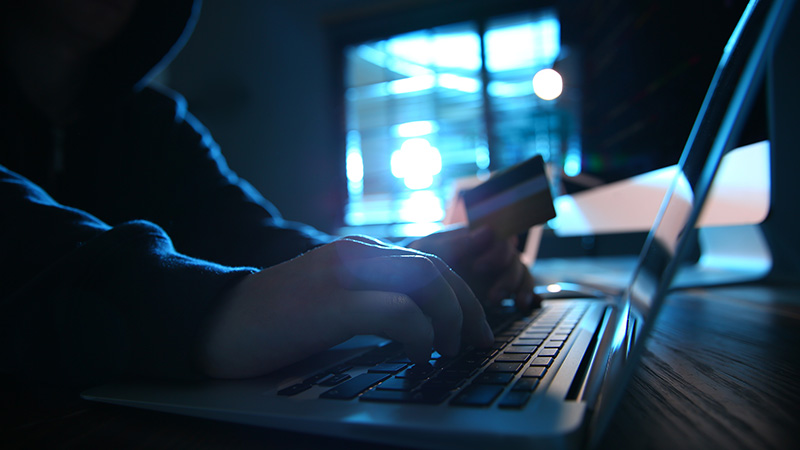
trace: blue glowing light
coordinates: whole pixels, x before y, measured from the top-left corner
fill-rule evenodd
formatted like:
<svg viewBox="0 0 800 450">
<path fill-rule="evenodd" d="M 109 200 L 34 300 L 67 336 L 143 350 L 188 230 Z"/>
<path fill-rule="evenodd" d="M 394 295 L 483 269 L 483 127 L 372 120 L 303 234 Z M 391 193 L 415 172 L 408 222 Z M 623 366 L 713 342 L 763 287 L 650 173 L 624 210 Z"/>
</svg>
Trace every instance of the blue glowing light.
<svg viewBox="0 0 800 450">
<path fill-rule="evenodd" d="M 475 148 L 475 160 L 476 166 L 480 169 L 488 169 L 491 161 L 490 156 L 489 149 L 484 145 Z"/>
<path fill-rule="evenodd" d="M 551 66 L 560 53 L 560 23 L 556 16 L 543 18 L 539 21 L 488 30 L 485 36 L 487 51 L 487 69 L 491 72 L 500 72 L 524 68 L 542 66 Z"/>
<path fill-rule="evenodd" d="M 392 129 L 392 134 L 396 137 L 406 138 L 423 136 L 435 133 L 439 128 L 438 123 L 426 120 L 424 121 L 416 121 L 395 125 Z"/>
<path fill-rule="evenodd" d="M 578 175 L 582 172 L 582 164 L 581 157 L 580 153 L 574 152 L 568 152 L 565 157 L 564 166 L 564 174 L 569 177 L 574 177 Z"/>
<path fill-rule="evenodd" d="M 438 149 L 432 146 L 429 141 L 423 138 L 413 138 L 405 141 L 399 150 L 394 151 L 391 157 L 391 172 L 397 178 L 403 180 L 406 187 L 413 190 L 427 189 L 433 185 L 434 176 L 440 173 L 442 168 L 441 154 Z"/>
<path fill-rule="evenodd" d="M 348 152 L 346 159 L 346 168 L 347 178 L 350 182 L 355 183 L 359 183 L 363 181 L 364 173 L 363 159 L 360 152 Z"/>
</svg>

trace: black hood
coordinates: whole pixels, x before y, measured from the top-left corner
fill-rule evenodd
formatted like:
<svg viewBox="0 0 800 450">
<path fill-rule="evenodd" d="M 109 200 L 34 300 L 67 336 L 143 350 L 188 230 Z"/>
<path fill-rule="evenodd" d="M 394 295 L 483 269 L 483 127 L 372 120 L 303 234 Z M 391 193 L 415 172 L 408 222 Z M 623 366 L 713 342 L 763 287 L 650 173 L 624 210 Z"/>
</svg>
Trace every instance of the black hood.
<svg viewBox="0 0 800 450">
<path fill-rule="evenodd" d="M 143 88 L 154 77 L 175 57 L 188 39 L 199 16 L 201 0 L 140 0 L 126 28 L 106 47 L 98 51 L 93 61 L 93 66 L 86 84 L 85 99 L 92 103 L 97 101 L 104 102 Z M 0 3 L 0 26 L 6 26 L 8 21 L 23 13 L 28 6 L 23 2 L 7 2 L 3 0 Z M 8 69 L 0 61 L 0 80 L 6 89 L 15 90 L 13 77 L 9 77 Z M 0 39 L 6 39 L 1 32 Z"/>
<path fill-rule="evenodd" d="M 198 18 L 201 0 L 140 0 L 128 24 L 118 37 L 94 55 L 88 77 L 82 89 L 80 118 L 66 126 L 58 125 L 61 132 L 92 129 L 98 125 L 98 120 L 118 116 L 110 113 L 123 111 L 118 106 L 129 101 L 151 81 L 177 54 L 186 42 Z M 52 152 L 57 138 L 54 129 L 54 123 L 27 98 L 19 87 L 19 81 L 4 61 L 0 59 L 0 164 L 31 177 L 39 183 L 50 188 L 54 187 L 45 173 L 54 169 L 57 159 Z M 24 13 L 27 6 L 22 2 L 0 0 L 0 27 Z M 5 42 L 0 42 L 0 48 L 5 47 Z M 4 34 L 0 32 L 0 39 L 4 39 Z"/>
<path fill-rule="evenodd" d="M 89 89 L 101 94 L 105 89 L 96 90 L 98 86 L 118 91 L 140 90 L 165 67 L 171 62 L 187 41 L 199 16 L 201 0 L 140 0 L 138 5 L 127 27 L 113 43 L 99 53 L 96 59 L 95 82 L 89 84 Z"/>
</svg>

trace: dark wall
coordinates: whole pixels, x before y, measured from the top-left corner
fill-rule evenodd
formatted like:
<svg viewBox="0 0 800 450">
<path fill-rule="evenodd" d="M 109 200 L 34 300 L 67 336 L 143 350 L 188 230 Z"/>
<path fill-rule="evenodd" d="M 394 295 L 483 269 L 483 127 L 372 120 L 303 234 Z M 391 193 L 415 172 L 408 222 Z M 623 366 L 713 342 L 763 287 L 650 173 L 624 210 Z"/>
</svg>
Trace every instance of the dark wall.
<svg viewBox="0 0 800 450">
<path fill-rule="evenodd" d="M 566 0 L 561 9 L 563 22 L 562 39 L 566 45 L 579 49 L 582 59 L 582 141 L 585 154 L 584 169 L 609 182 L 676 163 L 679 158 L 717 66 L 723 53 L 723 49 L 746 5 L 747 0 Z M 748 130 L 745 139 L 756 139 L 757 130 Z"/>
<path fill-rule="evenodd" d="M 251 183 L 280 209 L 286 218 L 311 224 L 328 231 L 340 208 L 341 200 L 335 197 L 340 184 L 338 168 L 340 152 L 333 145 L 328 54 L 320 19 L 323 10 L 334 1 L 252 0 L 205 0 L 200 20 L 190 41 L 167 71 L 166 82 L 187 97 L 190 109 L 212 132 L 232 168 Z"/>
</svg>

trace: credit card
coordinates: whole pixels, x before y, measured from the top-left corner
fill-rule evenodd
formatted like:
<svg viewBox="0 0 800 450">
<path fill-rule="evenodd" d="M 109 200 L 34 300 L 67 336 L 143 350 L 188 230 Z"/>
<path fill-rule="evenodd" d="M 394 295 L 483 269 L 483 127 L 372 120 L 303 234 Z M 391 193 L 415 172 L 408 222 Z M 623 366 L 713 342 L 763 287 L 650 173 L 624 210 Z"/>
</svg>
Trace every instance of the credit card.
<svg viewBox="0 0 800 450">
<path fill-rule="evenodd" d="M 495 173 L 485 182 L 462 193 L 470 228 L 475 229 L 487 225 L 494 230 L 498 237 L 504 238 L 520 234 L 555 217 L 556 214 L 542 155 L 538 155 L 530 159 Z"/>
</svg>

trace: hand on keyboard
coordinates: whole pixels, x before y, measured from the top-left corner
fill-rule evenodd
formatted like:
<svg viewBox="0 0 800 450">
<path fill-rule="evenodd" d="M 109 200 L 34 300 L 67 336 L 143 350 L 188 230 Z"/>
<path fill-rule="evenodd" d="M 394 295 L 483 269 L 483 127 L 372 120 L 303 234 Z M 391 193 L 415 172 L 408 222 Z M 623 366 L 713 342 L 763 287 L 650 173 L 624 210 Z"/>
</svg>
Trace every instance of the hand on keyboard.
<svg viewBox="0 0 800 450">
<path fill-rule="evenodd" d="M 213 316 L 201 347 L 201 364 L 209 376 L 232 378 L 262 375 L 324 350 L 357 335 L 375 334 L 401 342 L 413 362 L 427 362 L 432 347 L 444 355 L 456 355 L 463 341 L 466 345 L 487 346 L 493 344 L 493 336 L 481 305 L 465 282 L 437 257 L 362 237 L 351 237 L 320 247 L 297 258 L 246 277 L 229 292 Z"/>
<path fill-rule="evenodd" d="M 534 281 L 529 270 L 521 261 L 516 238 L 497 239 L 490 228 L 484 227 L 471 231 L 466 228 L 459 228 L 427 236 L 412 242 L 409 247 L 439 256 L 466 280 L 479 298 L 488 300 L 490 304 L 497 304 L 505 298 L 514 298 L 516 307 L 523 312 L 539 305 L 536 297 L 533 293 Z"/>
</svg>

